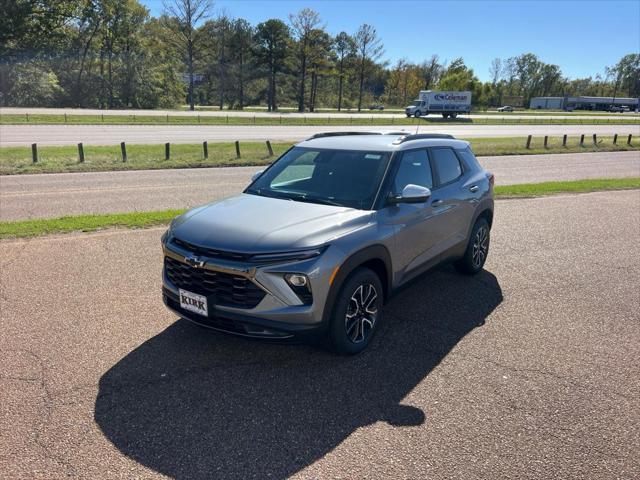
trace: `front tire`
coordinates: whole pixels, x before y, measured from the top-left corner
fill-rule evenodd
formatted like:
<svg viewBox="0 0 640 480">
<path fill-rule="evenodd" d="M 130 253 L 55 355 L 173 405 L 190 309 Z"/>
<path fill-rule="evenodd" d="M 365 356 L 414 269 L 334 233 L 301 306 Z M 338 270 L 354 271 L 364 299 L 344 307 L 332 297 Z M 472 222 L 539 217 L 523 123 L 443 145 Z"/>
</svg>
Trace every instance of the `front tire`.
<svg viewBox="0 0 640 480">
<path fill-rule="evenodd" d="M 414 115 L 416 119 L 417 118 L 419 118 L 423 115 L 422 114 L 419 110 L 417 110 Z"/>
<path fill-rule="evenodd" d="M 329 331 L 329 340 L 331 348 L 337 353 L 345 355 L 351 355 L 359 353 L 366 348 L 377 330 L 382 319 L 383 287 L 378 275 L 368 268 L 358 268 L 347 278 L 341 288 L 333 309 Z"/>
<path fill-rule="evenodd" d="M 489 252 L 490 236 L 490 228 L 489 224 L 485 218 L 479 218 L 476 222 L 472 230 L 468 244 L 464 256 L 454 264 L 457 270 L 461 273 L 469 275 L 474 275 L 478 273 L 482 270 L 487 258 Z"/>
</svg>

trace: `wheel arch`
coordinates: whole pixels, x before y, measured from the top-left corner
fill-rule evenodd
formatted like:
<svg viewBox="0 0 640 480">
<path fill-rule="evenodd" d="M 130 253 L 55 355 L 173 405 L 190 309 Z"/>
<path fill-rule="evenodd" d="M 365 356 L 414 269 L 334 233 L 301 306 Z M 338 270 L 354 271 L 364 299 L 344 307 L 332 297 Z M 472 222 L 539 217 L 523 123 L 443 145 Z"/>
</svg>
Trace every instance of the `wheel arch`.
<svg viewBox="0 0 640 480">
<path fill-rule="evenodd" d="M 488 223 L 490 228 L 492 227 L 493 217 L 493 209 L 491 208 L 485 208 L 477 216 L 475 221 L 476 221 L 480 218 L 485 218 Z"/>
<path fill-rule="evenodd" d="M 361 250 L 351 255 L 337 267 L 338 269 L 333 280 L 325 303 L 325 307 L 323 313 L 323 323 L 328 324 L 329 320 L 334 308 L 335 301 L 342 286 L 347 278 L 357 269 L 361 267 L 368 268 L 375 272 L 378 276 L 383 286 L 383 295 L 385 302 L 391 292 L 392 278 L 392 266 L 390 253 L 386 247 L 382 245 L 372 245 Z"/>
</svg>

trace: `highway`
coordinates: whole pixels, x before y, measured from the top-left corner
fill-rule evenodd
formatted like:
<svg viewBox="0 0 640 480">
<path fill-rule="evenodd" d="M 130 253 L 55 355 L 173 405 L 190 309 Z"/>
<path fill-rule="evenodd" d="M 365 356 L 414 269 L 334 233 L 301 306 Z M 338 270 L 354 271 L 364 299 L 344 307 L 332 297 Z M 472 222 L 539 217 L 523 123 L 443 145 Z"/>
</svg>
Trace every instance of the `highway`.
<svg viewBox="0 0 640 480">
<path fill-rule="evenodd" d="M 392 125 L 380 126 L 355 125 L 351 126 L 301 126 L 181 125 L 0 125 L 0 147 L 28 146 L 35 142 L 41 145 L 74 145 L 79 142 L 89 145 L 113 145 L 122 142 L 142 144 L 175 143 L 224 142 L 240 141 L 299 141 L 319 132 L 361 130 L 402 130 L 415 132 L 417 127 Z M 623 135 L 631 134 L 640 135 L 640 125 L 475 125 L 453 124 L 425 124 L 420 126 L 419 132 L 425 133 L 430 132 L 448 133 L 460 137 L 495 137 L 535 135 L 576 135 L 585 134 L 612 135 L 616 133 Z"/>
<path fill-rule="evenodd" d="M 137 171 L 0 176 L 0 220 L 14 220 L 78 214 L 157 210 L 191 207 L 234 194 L 242 190 L 249 182 L 251 175 L 263 167 L 230 167 L 222 168 L 182 169 Z M 494 173 L 498 185 L 540 182 L 554 180 L 571 180 L 588 178 L 640 176 L 640 151 L 628 152 L 479 157 L 483 166 Z"/>
<path fill-rule="evenodd" d="M 136 110 L 132 109 L 114 110 L 59 108 L 41 108 L 1 107 L 0 115 L 7 114 L 28 115 L 65 115 L 81 115 L 128 116 L 132 115 L 141 116 L 152 116 L 211 117 L 245 117 L 272 118 L 286 117 L 293 118 L 314 117 L 329 118 L 361 117 L 365 119 L 372 118 L 402 118 L 406 117 L 404 110 L 397 109 L 389 110 L 384 113 L 365 109 L 361 112 L 353 111 L 323 111 L 315 113 L 308 112 L 302 113 L 291 110 L 272 112 L 250 110 L 246 111 L 228 110 L 204 110 L 200 109 L 195 111 L 181 110 Z M 477 113 L 462 116 L 466 118 L 479 119 L 495 119 L 499 118 L 510 119 L 564 119 L 568 118 L 581 119 L 603 119 L 607 118 L 620 119 L 638 118 L 638 114 L 634 112 L 624 113 L 617 113 L 599 112 L 595 113 L 583 112 L 565 112 L 559 113 L 541 111 L 526 113 L 513 112 L 501 113 L 494 112 L 489 114 Z M 435 117 L 440 115 L 431 115 Z"/>
<path fill-rule="evenodd" d="M 385 306 L 385 322 L 365 354 L 339 358 L 315 347 L 265 344 L 212 333 L 185 322 L 166 310 L 160 298 L 161 229 L 106 231 L 0 242 L 0 469 L 4 478 L 115 478 L 244 479 L 258 478 L 531 479 L 640 479 L 640 255 L 640 191 L 628 191 L 498 201 L 487 270 L 475 277 L 461 277 L 447 266 L 420 278 Z"/>
</svg>

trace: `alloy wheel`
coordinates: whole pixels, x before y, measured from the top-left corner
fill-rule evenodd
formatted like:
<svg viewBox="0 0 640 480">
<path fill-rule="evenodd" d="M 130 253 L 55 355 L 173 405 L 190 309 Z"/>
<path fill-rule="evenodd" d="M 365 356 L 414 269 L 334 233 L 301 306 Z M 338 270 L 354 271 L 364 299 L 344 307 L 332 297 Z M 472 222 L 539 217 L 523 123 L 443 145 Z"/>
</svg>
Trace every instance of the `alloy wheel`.
<svg viewBox="0 0 640 480">
<path fill-rule="evenodd" d="M 472 248 L 472 260 L 474 268 L 480 268 L 483 264 L 488 252 L 489 241 L 489 237 L 488 230 L 484 225 L 477 230 L 474 240 Z"/>
<path fill-rule="evenodd" d="M 349 304 L 345 318 L 345 326 L 347 335 L 352 343 L 360 343 L 366 339 L 374 328 L 376 322 L 378 311 L 378 307 L 377 302 L 378 298 L 378 294 L 374 286 L 369 283 L 358 286 L 349 299 Z"/>
</svg>

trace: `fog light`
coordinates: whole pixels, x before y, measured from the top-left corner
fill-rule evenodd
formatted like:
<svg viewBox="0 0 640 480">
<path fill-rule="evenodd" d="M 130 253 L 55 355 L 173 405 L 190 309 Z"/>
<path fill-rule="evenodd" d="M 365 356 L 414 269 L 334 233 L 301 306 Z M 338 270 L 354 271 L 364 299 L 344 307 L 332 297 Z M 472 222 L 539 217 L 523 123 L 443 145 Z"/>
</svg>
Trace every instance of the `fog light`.
<svg viewBox="0 0 640 480">
<path fill-rule="evenodd" d="M 291 274 L 287 274 L 283 277 L 293 291 L 305 305 L 310 305 L 313 301 L 310 283 L 308 278 L 306 275 L 293 273 Z"/>
<path fill-rule="evenodd" d="M 307 277 L 305 275 L 297 274 L 289 274 L 285 276 L 285 278 L 289 284 L 295 287 L 303 287 L 307 285 L 308 281 Z"/>
</svg>

